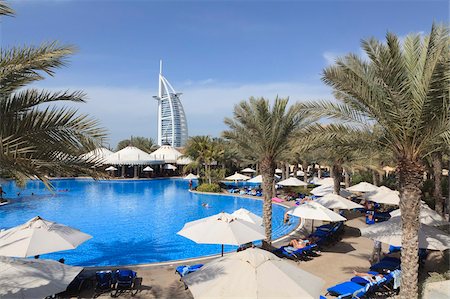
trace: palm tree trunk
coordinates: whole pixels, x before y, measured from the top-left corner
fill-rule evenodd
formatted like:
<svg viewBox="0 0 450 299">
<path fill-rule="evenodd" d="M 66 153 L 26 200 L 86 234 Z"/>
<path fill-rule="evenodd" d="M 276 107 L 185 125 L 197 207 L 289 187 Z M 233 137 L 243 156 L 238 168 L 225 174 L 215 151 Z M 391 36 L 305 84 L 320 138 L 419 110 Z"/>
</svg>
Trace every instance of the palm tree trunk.
<svg viewBox="0 0 450 299">
<path fill-rule="evenodd" d="M 339 195 L 340 193 L 341 172 L 341 167 L 337 164 L 333 164 L 331 168 L 331 176 L 333 177 L 334 187 L 334 193 Z"/>
<path fill-rule="evenodd" d="M 450 154 L 449 152 L 448 163 L 448 168 L 447 166 L 448 172 L 448 187 L 447 204 L 447 213 L 449 213 L 450 215 Z"/>
<path fill-rule="evenodd" d="M 442 184 L 441 186 L 442 178 L 442 153 L 440 152 L 436 152 L 432 154 L 433 175 L 434 179 L 434 189 L 433 196 L 435 200 L 435 211 L 441 215 L 443 216 L 444 214 L 444 200 L 442 192 Z"/>
<path fill-rule="evenodd" d="M 298 168 L 298 164 L 296 161 L 294 164 L 293 171 L 293 175 L 294 173 L 293 177 L 297 178 L 297 173 L 299 169 Z"/>
<path fill-rule="evenodd" d="M 281 163 L 280 167 L 281 171 L 281 180 L 283 180 L 287 179 L 285 175 L 286 174 L 285 167 L 285 163 Z"/>
<path fill-rule="evenodd" d="M 347 172 L 344 168 L 344 178 L 345 188 L 349 188 L 350 186 L 350 177 L 348 171 Z"/>
<path fill-rule="evenodd" d="M 372 170 L 372 175 L 373 183 L 375 186 L 379 186 L 378 175 L 378 173 L 374 170 Z"/>
<path fill-rule="evenodd" d="M 290 177 L 290 165 L 289 163 L 285 163 L 285 177 L 286 179 Z"/>
<path fill-rule="evenodd" d="M 419 267 L 418 252 L 418 232 L 420 223 L 419 218 L 421 191 L 423 168 L 421 164 L 417 161 L 411 161 L 404 159 L 399 161 L 398 166 L 398 174 L 400 193 L 400 205 L 402 225 L 402 249 L 401 254 L 402 276 L 400 292 L 400 298 L 407 299 L 413 299 L 418 298 L 418 271 Z"/>
<path fill-rule="evenodd" d="M 318 166 L 319 167 L 318 170 L 318 178 L 320 179 L 322 175 L 321 167 L 319 163 Z"/>
<path fill-rule="evenodd" d="M 302 169 L 304 173 L 304 182 L 307 183 L 307 175 L 308 163 L 305 161 L 303 161 L 302 165 Z"/>
<path fill-rule="evenodd" d="M 260 162 L 260 167 L 262 178 L 262 189 L 264 198 L 263 209 L 263 220 L 265 228 L 266 242 L 270 244 L 271 243 L 272 227 L 272 197 L 274 190 L 274 179 L 275 163 L 271 157 L 264 157 Z"/>
</svg>

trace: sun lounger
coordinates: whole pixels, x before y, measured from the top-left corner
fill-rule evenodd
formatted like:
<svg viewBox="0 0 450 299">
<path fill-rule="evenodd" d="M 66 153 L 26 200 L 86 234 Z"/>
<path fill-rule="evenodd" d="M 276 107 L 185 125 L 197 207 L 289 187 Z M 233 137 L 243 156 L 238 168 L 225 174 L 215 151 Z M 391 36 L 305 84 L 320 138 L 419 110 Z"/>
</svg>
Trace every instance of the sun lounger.
<svg viewBox="0 0 450 299">
<path fill-rule="evenodd" d="M 115 289 L 115 293 L 110 296 L 116 297 L 120 294 L 126 292 L 130 292 L 132 296 L 136 295 L 138 291 L 137 286 L 136 279 L 137 281 L 137 273 L 131 270 L 127 269 L 118 269 L 115 273 L 115 278 L 116 282 Z"/>
<path fill-rule="evenodd" d="M 202 264 L 198 264 L 189 266 L 188 265 L 178 266 L 175 271 L 177 273 L 180 275 L 180 279 L 186 275 L 190 273 L 194 272 L 201 268 L 204 265 Z"/>
<path fill-rule="evenodd" d="M 401 265 L 400 260 L 396 261 L 394 261 L 382 259 L 381 261 L 371 266 L 370 269 L 372 271 L 376 271 L 382 273 L 387 273 L 394 270 L 402 268 L 401 267 Z"/>
<path fill-rule="evenodd" d="M 280 202 L 284 202 L 284 200 L 277 197 L 273 197 L 275 198 L 272 198 L 272 201 L 280 203 Z"/>
<path fill-rule="evenodd" d="M 287 258 L 296 261 L 307 261 L 311 259 L 311 257 L 315 257 L 319 256 L 318 252 L 318 248 L 317 244 L 311 244 L 304 247 L 305 248 L 295 249 L 294 247 L 288 246 L 283 246 L 274 250 L 273 253 L 278 256 L 281 257 Z"/>
<path fill-rule="evenodd" d="M 95 277 L 96 281 L 94 293 L 94 298 L 104 293 L 109 292 L 114 290 L 115 280 L 115 278 L 112 271 L 110 270 L 107 270 L 103 271 L 98 271 L 95 273 Z"/>
<path fill-rule="evenodd" d="M 348 281 L 336 285 L 327 289 L 327 293 L 333 296 L 337 296 L 338 299 L 349 298 L 360 298 L 366 294 L 372 291 L 376 284 L 377 283 L 368 282 L 363 286 L 354 282 Z"/>
</svg>

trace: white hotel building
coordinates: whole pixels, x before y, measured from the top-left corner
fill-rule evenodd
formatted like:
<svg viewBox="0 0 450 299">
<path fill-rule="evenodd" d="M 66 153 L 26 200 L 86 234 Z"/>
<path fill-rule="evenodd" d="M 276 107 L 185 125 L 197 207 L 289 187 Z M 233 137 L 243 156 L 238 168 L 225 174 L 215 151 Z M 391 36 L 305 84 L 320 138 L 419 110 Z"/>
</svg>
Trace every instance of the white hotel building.
<svg viewBox="0 0 450 299">
<path fill-rule="evenodd" d="M 188 139 L 188 131 L 187 122 L 183 107 L 180 100 L 181 93 L 177 93 L 162 74 L 162 60 L 160 63 L 159 84 L 158 95 L 153 97 L 158 101 L 158 130 L 157 143 L 159 146 L 166 145 L 170 145 L 173 147 L 183 147 Z"/>
</svg>

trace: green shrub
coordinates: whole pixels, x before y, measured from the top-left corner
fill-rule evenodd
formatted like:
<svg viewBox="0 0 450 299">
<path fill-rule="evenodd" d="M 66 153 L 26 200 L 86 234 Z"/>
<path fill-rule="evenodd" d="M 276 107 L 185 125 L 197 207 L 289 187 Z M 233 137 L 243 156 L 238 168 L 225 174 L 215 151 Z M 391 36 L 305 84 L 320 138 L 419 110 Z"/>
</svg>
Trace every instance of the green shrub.
<svg viewBox="0 0 450 299">
<path fill-rule="evenodd" d="M 197 191 L 202 192 L 220 193 L 222 191 L 219 185 L 217 184 L 212 184 L 204 183 L 200 185 L 196 188 Z"/>
</svg>

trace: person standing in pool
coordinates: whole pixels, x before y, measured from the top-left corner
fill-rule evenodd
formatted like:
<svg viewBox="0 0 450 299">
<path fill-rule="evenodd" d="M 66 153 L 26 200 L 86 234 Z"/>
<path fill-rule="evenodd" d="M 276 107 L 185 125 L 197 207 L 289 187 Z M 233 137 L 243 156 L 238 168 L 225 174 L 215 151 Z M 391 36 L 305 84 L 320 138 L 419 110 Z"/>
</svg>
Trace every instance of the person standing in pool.
<svg viewBox="0 0 450 299">
<path fill-rule="evenodd" d="M 1 184 L 0 186 L 0 202 L 3 202 L 4 201 L 3 196 L 3 194 L 7 194 L 6 193 L 3 189 Z"/>
<path fill-rule="evenodd" d="M 192 180 L 189 180 L 189 190 L 192 190 L 192 186 L 193 184 Z"/>
</svg>

